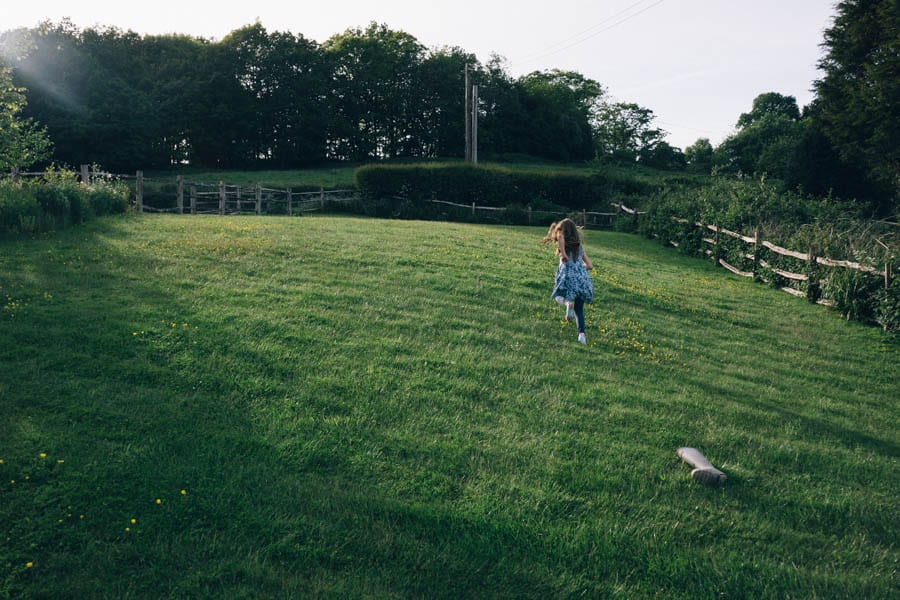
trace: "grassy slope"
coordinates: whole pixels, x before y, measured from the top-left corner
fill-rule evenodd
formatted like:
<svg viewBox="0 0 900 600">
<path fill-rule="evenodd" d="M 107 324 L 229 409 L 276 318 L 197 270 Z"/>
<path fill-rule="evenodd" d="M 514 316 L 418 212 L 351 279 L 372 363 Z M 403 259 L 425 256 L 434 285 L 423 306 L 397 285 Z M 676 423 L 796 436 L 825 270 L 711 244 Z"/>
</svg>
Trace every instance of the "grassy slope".
<svg viewBox="0 0 900 600">
<path fill-rule="evenodd" d="M 0 595 L 107 595 L 111 597 L 283 596 L 360 597 L 886 597 L 897 592 L 897 353 L 876 330 L 847 322 L 785 294 L 746 282 L 633 236 L 604 232 L 587 233 L 598 298 L 588 311 L 588 347 L 580 347 L 548 294 L 555 266 L 536 229 L 333 218 L 130 217 L 100 221 L 38 241 L 0 242 L 0 392 L 4 422 L 0 435 Z M 697 487 L 674 452 L 681 445 L 696 446 L 731 477 L 723 490 Z"/>
</svg>

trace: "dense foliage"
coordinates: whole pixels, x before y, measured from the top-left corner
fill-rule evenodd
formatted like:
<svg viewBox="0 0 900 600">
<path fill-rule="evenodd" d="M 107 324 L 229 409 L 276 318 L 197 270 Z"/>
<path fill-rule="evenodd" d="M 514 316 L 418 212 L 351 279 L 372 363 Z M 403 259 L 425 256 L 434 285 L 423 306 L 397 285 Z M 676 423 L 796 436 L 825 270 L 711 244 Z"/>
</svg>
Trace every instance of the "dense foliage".
<svg viewBox="0 0 900 600">
<path fill-rule="evenodd" d="M 65 171 L 50 171 L 40 179 L 26 182 L 0 179 L 0 234 L 27 234 L 59 228 L 84 222 L 92 217 L 126 212 L 129 202 L 129 191 L 127 187 L 117 182 L 96 177 L 89 186 L 81 184 L 74 173 Z"/>
<path fill-rule="evenodd" d="M 900 266 L 897 253 L 900 243 L 896 225 L 865 219 L 859 204 L 827 198 L 823 200 L 791 192 L 780 191 L 776 185 L 764 178 L 736 178 L 715 177 L 708 186 L 692 190 L 681 187 L 667 187 L 645 199 L 637 226 L 642 233 L 667 245 L 675 243 L 681 253 L 703 257 L 709 252 L 746 271 L 752 271 L 775 287 L 794 287 L 803 292 L 811 301 L 824 300 L 834 306 L 845 318 L 878 324 L 889 331 L 900 332 L 900 288 L 889 276 L 887 282 L 883 273 L 895 274 Z M 825 268 L 802 260 L 777 254 L 725 235 L 718 236 L 713 246 L 703 239 L 713 239 L 713 232 L 697 223 L 718 226 L 751 238 L 755 237 L 801 253 L 861 264 L 873 272 L 841 267 Z M 809 278 L 801 283 L 787 280 L 778 270 L 804 275 Z M 770 266 L 760 268 L 760 258 Z"/>
<path fill-rule="evenodd" d="M 27 167 L 48 157 L 53 147 L 45 131 L 36 125 L 32 119 L 22 118 L 21 113 L 27 103 L 22 89 L 13 86 L 10 68 L 0 63 L 0 169 L 6 170 L 12 168 Z"/>
<path fill-rule="evenodd" d="M 113 170 L 167 167 L 182 164 L 220 168 L 290 168 L 329 160 L 358 161 L 396 157 L 463 156 L 464 69 L 468 63 L 479 90 L 479 154 L 523 153 L 558 160 L 587 160 L 594 157 L 592 116 L 605 93 L 600 84 L 571 72 L 534 73 L 516 80 L 507 74 L 499 57 L 482 66 L 474 55 L 454 46 L 428 50 L 411 35 L 374 23 L 363 29 L 350 29 L 321 43 L 287 32 L 268 32 L 259 22 L 234 31 L 219 42 L 178 35 L 144 36 L 114 28 L 78 29 L 66 21 L 2 34 L 5 58 L 13 67 L 17 83 L 28 89 L 27 115 L 45 125 L 56 145 L 56 159 L 71 164 L 95 162 Z"/>
<path fill-rule="evenodd" d="M 814 106 L 815 122 L 843 162 L 861 173 L 884 208 L 896 212 L 900 182 L 900 54 L 900 4 L 895 0 L 844 0 L 837 5 L 838 13 L 832 27 L 825 32 L 826 55 L 819 64 L 825 75 L 815 86 L 817 96 Z"/>
</svg>

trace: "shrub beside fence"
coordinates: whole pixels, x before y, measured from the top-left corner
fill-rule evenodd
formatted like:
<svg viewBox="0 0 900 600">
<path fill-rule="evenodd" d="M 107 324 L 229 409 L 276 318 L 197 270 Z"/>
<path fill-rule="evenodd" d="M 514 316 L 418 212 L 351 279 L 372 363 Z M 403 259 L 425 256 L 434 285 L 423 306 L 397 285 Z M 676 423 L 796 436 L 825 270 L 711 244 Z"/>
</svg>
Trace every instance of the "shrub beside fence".
<svg viewBox="0 0 900 600">
<path fill-rule="evenodd" d="M 806 252 L 787 249 L 763 238 L 759 227 L 750 235 L 744 235 L 722 227 L 669 215 L 655 215 L 618 205 L 619 210 L 634 217 L 636 224 L 640 216 L 647 221 L 641 229 L 644 233 L 678 249 L 687 254 L 710 257 L 716 264 L 737 275 L 765 283 L 792 295 L 835 308 L 847 319 L 875 322 L 890 331 L 900 331 L 900 286 L 895 276 L 897 266 L 893 255 L 889 255 L 881 264 L 875 265 L 820 256 L 813 247 Z M 675 227 L 668 226 L 656 229 L 652 225 L 661 218 L 668 219 Z"/>
<path fill-rule="evenodd" d="M 0 180 L 0 233 L 17 234 L 28 234 L 60 228 L 83 222 L 96 216 L 125 212 L 129 204 L 130 191 L 117 180 L 106 175 L 94 177 L 92 182 L 88 184 L 79 182 L 79 175 L 69 171 L 51 171 L 40 173 L 23 173 L 13 170 L 10 178 Z M 81 178 L 86 179 L 82 173 Z"/>
</svg>

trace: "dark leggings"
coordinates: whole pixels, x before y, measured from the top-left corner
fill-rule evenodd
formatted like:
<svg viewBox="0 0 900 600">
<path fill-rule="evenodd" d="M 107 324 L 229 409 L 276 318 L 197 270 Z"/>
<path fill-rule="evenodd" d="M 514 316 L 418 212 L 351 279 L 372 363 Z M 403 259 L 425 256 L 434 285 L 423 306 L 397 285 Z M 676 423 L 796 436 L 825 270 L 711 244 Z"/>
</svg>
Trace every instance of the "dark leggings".
<svg viewBox="0 0 900 600">
<path fill-rule="evenodd" d="M 585 333 L 584 301 L 580 299 L 576 299 L 574 302 L 574 309 L 576 317 L 578 330 L 579 333 Z"/>
</svg>

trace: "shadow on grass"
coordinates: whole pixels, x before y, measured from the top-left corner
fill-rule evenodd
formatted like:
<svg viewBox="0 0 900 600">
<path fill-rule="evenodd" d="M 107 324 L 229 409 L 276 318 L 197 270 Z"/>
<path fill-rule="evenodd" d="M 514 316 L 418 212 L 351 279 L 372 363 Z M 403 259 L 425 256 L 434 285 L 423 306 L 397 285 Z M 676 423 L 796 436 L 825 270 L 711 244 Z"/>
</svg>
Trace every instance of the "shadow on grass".
<svg viewBox="0 0 900 600">
<path fill-rule="evenodd" d="M 61 461 L 56 470 L 31 485 L 4 486 L 0 523 L 5 538 L 15 540 L 2 556 L 12 564 L 36 564 L 16 571 L 0 588 L 13 596 L 94 595 L 99 589 L 112 596 L 223 596 L 444 597 L 507 596 L 545 598 L 558 594 L 560 582 L 551 559 L 535 551 L 542 543 L 524 528 L 475 516 L 455 515 L 451 508 L 411 503 L 368 489 L 340 464 L 300 468 L 258 432 L 252 423 L 253 403 L 265 402 L 267 389 L 258 383 L 267 366 L 243 351 L 244 330 L 233 320 L 212 328 L 210 314 L 156 278 L 159 257 L 140 249 L 140 224 L 103 219 L 88 226 L 25 242 L 0 242 L 8 253 L 3 289 L 22 289 L 30 304 L 0 330 L 4 369 L 0 379 L 5 398 L 3 443 L 4 475 L 23 476 L 39 451 Z"/>
</svg>

